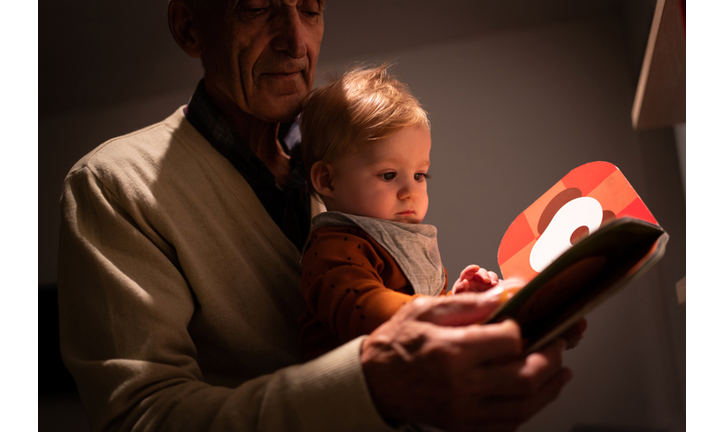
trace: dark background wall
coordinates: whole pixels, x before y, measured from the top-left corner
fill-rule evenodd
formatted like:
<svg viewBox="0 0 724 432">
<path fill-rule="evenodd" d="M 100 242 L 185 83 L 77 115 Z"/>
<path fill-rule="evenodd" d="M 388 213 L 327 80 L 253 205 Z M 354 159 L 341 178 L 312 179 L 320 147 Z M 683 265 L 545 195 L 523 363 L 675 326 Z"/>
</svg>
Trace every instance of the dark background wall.
<svg viewBox="0 0 724 432">
<path fill-rule="evenodd" d="M 565 356 L 576 376 L 558 400 L 521 429 L 525 431 L 683 431 L 685 427 L 685 308 L 676 302 L 674 284 L 685 275 L 686 245 L 685 206 L 681 166 L 684 147 L 671 127 L 636 133 L 631 126 L 630 113 L 655 4 L 653 0 L 446 1 L 414 0 L 351 2 L 327 0 L 324 35 L 317 82 L 324 82 L 325 73 L 337 73 L 356 61 L 395 61 L 392 72 L 409 85 L 431 115 L 433 144 L 428 222 L 439 227 L 442 260 L 452 275 L 471 262 L 496 270 L 497 245 L 511 220 L 568 171 L 585 162 L 604 159 L 618 165 L 671 236 L 667 255 L 654 269 L 589 316 L 589 330 L 583 345 Z M 161 120 L 189 98 L 203 70 L 176 47 L 166 27 L 166 1 L 94 2 L 87 0 L 69 3 L 39 2 L 39 193 L 38 260 L 40 333 L 39 408 L 40 430 L 82 430 L 87 427 L 72 384 L 57 361 L 57 316 L 52 315 L 57 254 L 58 202 L 63 177 L 77 159 L 105 140 Z"/>
</svg>

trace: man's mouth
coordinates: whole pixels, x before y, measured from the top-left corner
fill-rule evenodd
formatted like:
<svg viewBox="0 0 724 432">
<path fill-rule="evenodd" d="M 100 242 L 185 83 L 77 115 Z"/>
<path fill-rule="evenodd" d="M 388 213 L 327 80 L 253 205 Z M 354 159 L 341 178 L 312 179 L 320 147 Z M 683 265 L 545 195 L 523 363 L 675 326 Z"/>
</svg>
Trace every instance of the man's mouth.
<svg viewBox="0 0 724 432">
<path fill-rule="evenodd" d="M 306 80 L 303 75 L 303 71 L 298 70 L 294 71 L 283 71 L 266 72 L 260 75 L 260 79 L 259 84 L 263 83 L 272 91 L 277 95 L 299 95 L 307 86 Z"/>
<path fill-rule="evenodd" d="M 282 71 L 278 72 L 273 72 L 265 73 L 265 76 L 266 75 L 277 78 L 296 77 L 296 76 L 301 74 L 301 71 Z"/>
</svg>

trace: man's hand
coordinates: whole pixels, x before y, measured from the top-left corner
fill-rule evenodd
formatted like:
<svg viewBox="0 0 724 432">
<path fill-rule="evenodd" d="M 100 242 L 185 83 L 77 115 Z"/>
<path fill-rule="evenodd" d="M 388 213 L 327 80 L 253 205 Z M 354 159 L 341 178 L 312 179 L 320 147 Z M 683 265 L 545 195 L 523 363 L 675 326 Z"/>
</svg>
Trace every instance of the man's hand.
<svg viewBox="0 0 724 432">
<path fill-rule="evenodd" d="M 512 321 L 486 325 L 479 325 L 498 305 L 500 299 L 482 294 L 453 297 L 421 297 L 404 307 L 363 342 L 361 356 L 362 365 L 370 393 L 381 415 L 391 421 L 421 423 L 453 431 L 477 430 L 512 431 L 558 396 L 562 387 L 571 377 L 570 371 L 562 366 L 562 352 L 566 346 L 564 339 L 558 339 L 543 350 L 521 359 L 522 345 L 519 326 Z"/>
<path fill-rule="evenodd" d="M 566 349 L 571 349 L 576 347 L 580 342 L 583 338 L 585 331 L 587 328 L 587 322 L 585 318 L 581 318 L 577 323 L 563 333 L 560 337 L 561 338 L 566 341 Z"/>
</svg>

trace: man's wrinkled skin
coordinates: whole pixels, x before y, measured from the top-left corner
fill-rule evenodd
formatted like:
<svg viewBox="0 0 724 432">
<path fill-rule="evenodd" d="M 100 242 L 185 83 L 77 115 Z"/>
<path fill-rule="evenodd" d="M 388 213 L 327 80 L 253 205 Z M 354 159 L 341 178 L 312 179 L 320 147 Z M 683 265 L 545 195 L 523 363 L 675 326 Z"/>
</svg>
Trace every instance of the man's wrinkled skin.
<svg viewBox="0 0 724 432">
<path fill-rule="evenodd" d="M 364 371 L 371 394 L 381 414 L 390 421 L 401 420 L 426 424 L 452 431 L 482 430 L 512 431 L 557 397 L 562 388 L 572 377 L 570 370 L 562 366 L 562 354 L 565 348 L 575 346 L 581 339 L 587 323 L 583 321 L 541 351 L 521 358 L 523 344 L 519 327 L 512 319 L 498 324 L 479 325 L 498 305 L 497 299 L 490 299 L 484 294 L 469 294 L 454 297 L 420 298 L 402 308 L 391 320 L 381 326 L 364 341 L 361 357 Z"/>
</svg>

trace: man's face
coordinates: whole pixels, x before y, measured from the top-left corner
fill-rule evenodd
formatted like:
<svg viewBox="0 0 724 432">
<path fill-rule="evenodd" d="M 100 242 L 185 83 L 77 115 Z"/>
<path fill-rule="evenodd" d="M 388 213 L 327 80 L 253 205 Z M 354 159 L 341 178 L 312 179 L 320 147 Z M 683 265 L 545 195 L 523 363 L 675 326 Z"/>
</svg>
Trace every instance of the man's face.
<svg viewBox="0 0 724 432">
<path fill-rule="evenodd" d="M 228 109 L 240 108 L 244 112 L 262 120 L 276 122 L 289 120 L 299 113 L 303 100 L 312 88 L 324 27 L 322 10 L 323 0 L 209 0 L 210 4 L 201 18 L 200 36 L 207 88 L 219 103 Z"/>
<path fill-rule="evenodd" d="M 325 200 L 328 209 L 353 214 L 400 222 L 421 223 L 428 209 L 427 174 L 430 164 L 431 137 L 428 128 L 411 126 L 402 129 L 386 139 L 360 144 L 360 148 L 341 157 L 332 163 L 333 171 L 332 180 L 333 196 L 331 201 Z"/>
</svg>

